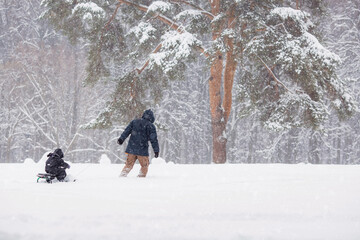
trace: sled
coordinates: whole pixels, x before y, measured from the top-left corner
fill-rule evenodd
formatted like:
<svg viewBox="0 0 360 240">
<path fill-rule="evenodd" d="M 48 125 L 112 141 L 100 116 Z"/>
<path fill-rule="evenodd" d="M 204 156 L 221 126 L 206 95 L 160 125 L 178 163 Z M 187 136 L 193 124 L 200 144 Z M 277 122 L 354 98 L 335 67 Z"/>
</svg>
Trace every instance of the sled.
<svg viewBox="0 0 360 240">
<path fill-rule="evenodd" d="M 47 173 L 38 173 L 37 175 L 38 178 L 37 181 L 38 184 L 40 179 L 44 179 L 47 183 L 53 183 L 54 178 L 56 183 L 57 182 L 59 181 L 57 180 L 56 179 L 56 175 Z M 74 182 L 78 179 L 76 179 L 70 175 L 67 175 L 65 179 L 60 182 Z"/>
<path fill-rule="evenodd" d="M 37 182 L 38 183 L 40 179 L 44 179 L 47 183 L 52 183 L 52 180 L 55 179 L 56 175 L 47 173 L 38 173 L 37 176 L 38 177 Z"/>
</svg>

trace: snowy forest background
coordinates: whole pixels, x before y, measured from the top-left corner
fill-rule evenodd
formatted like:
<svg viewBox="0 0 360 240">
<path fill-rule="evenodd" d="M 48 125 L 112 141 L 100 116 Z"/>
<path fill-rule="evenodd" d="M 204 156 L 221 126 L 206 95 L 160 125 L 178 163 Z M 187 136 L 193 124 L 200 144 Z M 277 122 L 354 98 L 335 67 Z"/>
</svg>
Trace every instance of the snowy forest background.
<svg viewBox="0 0 360 240">
<path fill-rule="evenodd" d="M 86 43 L 71 44 L 67 38 L 57 31 L 45 20 L 40 18 L 44 10 L 40 0 L 1 0 L 0 5 L 0 128 L 0 162 L 22 162 L 26 158 L 31 158 L 37 161 L 47 152 L 60 146 L 65 152 L 65 160 L 73 162 L 98 162 L 102 153 L 106 153 L 113 163 L 120 163 L 125 159 L 124 146 L 117 145 L 116 140 L 126 125 L 114 125 L 107 129 L 88 129 L 83 127 L 95 119 L 105 106 L 113 87 L 112 83 L 98 83 L 93 86 L 84 86 L 88 48 Z M 321 132 L 310 128 L 295 128 L 279 132 L 270 131 L 263 127 L 256 113 L 241 117 L 242 103 L 235 97 L 227 127 L 227 163 L 296 163 L 303 162 L 329 164 L 360 164 L 359 120 L 360 116 L 357 111 L 351 119 L 340 122 L 336 116 L 331 115 Z M 211 163 L 212 140 L 208 90 L 208 72 L 203 71 L 203 63 L 194 64 L 185 72 L 185 80 L 172 81 L 162 93 L 162 99 L 152 108 L 155 113 L 161 158 L 178 163 Z M 319 15 L 313 14 L 312 19 L 318 26 L 317 31 L 321 33 L 323 45 L 341 57 L 342 63 L 338 69 L 338 77 L 346 79 L 357 103 L 359 103 L 360 77 L 360 1 L 324 0 L 328 8 Z"/>
</svg>

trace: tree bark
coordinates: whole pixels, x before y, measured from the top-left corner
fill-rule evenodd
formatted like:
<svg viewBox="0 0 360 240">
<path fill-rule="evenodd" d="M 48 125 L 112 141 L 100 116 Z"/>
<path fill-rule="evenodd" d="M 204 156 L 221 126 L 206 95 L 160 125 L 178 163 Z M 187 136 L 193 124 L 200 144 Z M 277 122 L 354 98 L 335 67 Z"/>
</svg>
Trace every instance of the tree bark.
<svg viewBox="0 0 360 240">
<path fill-rule="evenodd" d="M 232 92 L 233 84 L 236 68 L 236 63 L 234 51 L 234 45 L 233 40 L 231 37 L 227 37 L 226 42 L 228 49 L 226 55 L 226 61 L 224 77 L 224 99 L 223 106 L 225 113 L 225 122 L 227 123 L 231 111 L 232 101 Z M 234 11 L 233 9 L 229 12 L 228 27 L 229 28 L 233 28 L 233 24 L 235 23 Z"/>
<path fill-rule="evenodd" d="M 223 64 L 223 57 L 221 52 L 217 52 L 214 58 L 210 69 L 211 73 L 209 84 L 209 92 L 211 116 L 213 144 L 213 163 L 226 163 L 226 146 L 227 142 L 226 133 L 226 125 L 231 111 L 232 101 L 232 92 L 234 76 L 235 76 L 236 64 L 234 52 L 233 40 L 228 37 L 226 42 L 228 49 L 226 53 L 226 57 L 225 70 Z M 219 14 L 220 10 L 220 4 L 221 0 L 210 0 L 212 10 L 211 13 L 215 16 Z M 213 32 L 212 36 L 214 41 L 218 38 L 222 29 L 222 26 L 213 26 Z M 228 21 L 228 27 L 231 28 L 234 21 L 233 11 L 230 11 Z M 223 100 L 221 93 L 222 81 L 223 83 Z"/>
<path fill-rule="evenodd" d="M 216 57 L 213 61 L 210 71 L 211 71 L 211 75 L 209 81 L 209 97 L 210 101 L 211 121 L 212 126 L 213 148 L 213 163 L 226 163 L 226 143 L 227 141 L 225 136 L 226 126 L 224 115 L 224 111 L 221 105 L 222 101 L 221 94 L 221 89 L 223 66 L 223 61 L 222 56 L 220 52 L 218 52 Z"/>
</svg>

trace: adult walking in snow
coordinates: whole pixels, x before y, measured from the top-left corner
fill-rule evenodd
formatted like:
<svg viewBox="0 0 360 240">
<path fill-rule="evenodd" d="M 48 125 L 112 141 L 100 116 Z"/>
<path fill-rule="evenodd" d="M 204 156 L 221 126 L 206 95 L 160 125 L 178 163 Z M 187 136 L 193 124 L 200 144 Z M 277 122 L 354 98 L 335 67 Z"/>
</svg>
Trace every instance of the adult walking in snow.
<svg viewBox="0 0 360 240">
<path fill-rule="evenodd" d="M 149 161 L 148 141 L 150 141 L 156 158 L 159 156 L 159 148 L 156 130 L 154 123 L 155 119 L 153 112 L 149 109 L 144 112 L 142 118 L 132 120 L 121 135 L 118 140 L 118 144 L 122 145 L 126 138 L 131 134 L 126 150 L 127 155 L 128 154 L 127 158 L 126 163 L 120 175 L 122 177 L 126 177 L 133 167 L 138 158 L 141 168 L 138 177 L 146 177 L 148 171 Z"/>
</svg>

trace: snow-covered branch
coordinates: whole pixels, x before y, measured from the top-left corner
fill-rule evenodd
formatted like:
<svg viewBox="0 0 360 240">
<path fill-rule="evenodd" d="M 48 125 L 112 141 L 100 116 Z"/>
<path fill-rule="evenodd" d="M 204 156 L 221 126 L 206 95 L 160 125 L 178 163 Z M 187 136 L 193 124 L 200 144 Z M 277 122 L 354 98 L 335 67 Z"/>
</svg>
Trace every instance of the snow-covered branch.
<svg viewBox="0 0 360 240">
<path fill-rule="evenodd" d="M 192 7 L 193 8 L 197 10 L 202 14 L 206 16 L 211 20 L 215 19 L 214 18 L 214 15 L 211 13 L 198 6 L 197 6 L 194 4 L 184 0 L 170 0 L 170 2 L 178 3 L 182 3 Z"/>
<path fill-rule="evenodd" d="M 177 24 L 173 21 L 167 17 L 161 14 L 157 14 L 156 17 L 158 19 L 164 23 L 168 25 L 173 29 L 178 32 L 181 33 L 184 31 L 181 26 Z M 123 3 L 127 5 L 132 6 L 144 12 L 148 12 L 150 7 L 139 4 L 138 4 L 124 0 L 117 0 L 121 3 Z"/>
<path fill-rule="evenodd" d="M 256 56 L 262 63 L 264 65 L 268 72 L 277 83 L 284 87 L 284 89 L 285 89 L 291 93 L 293 93 L 292 91 L 285 86 L 285 84 L 284 84 L 277 78 L 273 72 L 265 62 L 258 56 Z"/>
</svg>

